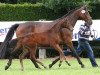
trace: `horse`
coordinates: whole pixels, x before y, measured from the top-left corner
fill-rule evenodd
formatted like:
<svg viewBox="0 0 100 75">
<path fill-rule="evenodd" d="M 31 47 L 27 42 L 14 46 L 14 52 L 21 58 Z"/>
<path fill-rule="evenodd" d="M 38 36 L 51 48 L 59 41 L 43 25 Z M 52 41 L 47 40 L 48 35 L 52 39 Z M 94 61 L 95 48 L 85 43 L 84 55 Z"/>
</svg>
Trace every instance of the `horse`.
<svg viewBox="0 0 100 75">
<path fill-rule="evenodd" d="M 64 28 L 59 29 L 61 30 L 60 33 L 61 31 L 64 40 L 61 41 L 64 41 L 66 44 L 73 52 L 74 53 L 76 54 L 76 58 L 77 58 L 79 65 L 80 63 L 82 68 L 83 66 L 83 65 L 80 60 L 76 52 L 75 51 L 74 46 L 73 48 L 72 37 L 73 29 L 75 25 L 75 24 L 77 21 L 77 20 L 81 19 L 79 20 L 83 20 L 89 24 L 87 25 L 91 25 L 92 23 L 92 19 L 88 11 L 86 6 L 84 5 L 82 6 L 77 8 L 71 11 L 67 14 L 60 18 L 55 20 L 52 22 L 37 22 L 31 21 L 33 22 L 27 22 L 19 24 L 16 24 L 12 26 L 8 32 L 6 37 L 3 43 L 1 44 L 0 49 L 1 49 L 0 52 L 1 50 L 0 54 L 2 58 L 3 57 L 2 55 L 4 50 L 3 49 L 12 38 L 13 35 L 15 31 L 18 38 L 19 37 L 26 34 L 31 32 L 36 33 L 44 32 L 51 29 L 54 25 L 63 19 L 67 19 L 65 20 L 64 20 L 62 24 L 67 26 Z"/>
<path fill-rule="evenodd" d="M 14 49 L 15 48 L 18 41 L 17 39 L 12 39 L 11 42 L 10 40 L 8 44 L 5 48 L 6 53 L 5 51 L 6 54 L 5 55 L 5 58 L 9 58 L 11 53 Z M 29 51 L 28 47 L 27 46 L 25 47 L 26 46 L 23 47 L 18 49 L 14 55 L 13 53 L 13 58 L 15 57 L 19 57 L 18 56 L 21 58 L 23 58 L 26 57 L 24 56 L 29 57 L 30 52 Z M 41 69 L 38 64 L 34 61 L 31 60 L 35 66 L 37 68 Z M 45 68 L 47 67 L 45 66 L 44 66 L 40 63 L 42 62 L 38 63 L 41 65 Z M 20 59 L 21 64 L 22 62 Z M 7 68 L 6 66 L 5 69 Z M 22 68 L 21 70 L 23 70 Z M 25 48 L 25 49 L 24 50 L 24 48 Z M 20 53 L 20 56 L 19 55 Z M 34 53 L 34 55 L 35 55 L 35 54 Z M 35 59 L 36 59 L 36 58 L 35 57 Z M 37 59 L 37 61 L 38 61 L 38 60 Z M 23 65 L 24 64 L 22 64 L 22 65 Z"/>
<path fill-rule="evenodd" d="M 22 62 L 21 55 L 22 57 L 23 55 L 22 59 L 23 58 L 26 56 L 28 59 L 29 57 L 30 52 L 27 50 L 29 50 L 27 46 L 23 48 L 19 48 L 16 52 L 17 53 L 13 54 L 13 58 L 18 58 L 18 55 L 20 58 L 21 64 Z M 6 59 L 9 58 L 10 54 L 14 49 L 15 48 L 18 41 L 17 39 L 12 39 L 11 42 L 10 40 L 8 44 L 5 48 L 5 54 L 6 52 L 5 57 Z M 34 61 L 33 62 L 34 66 L 37 68 L 41 69 L 38 64 Z M 48 68 L 46 66 L 44 67 L 42 64 L 38 63 L 45 68 Z M 67 61 L 65 62 L 70 66 L 71 66 Z M 21 69 L 22 71 L 24 70 L 22 69 Z M 62 46 L 62 45 L 61 44 L 61 46 Z M 25 48 L 27 49 L 24 49 Z M 20 54 L 20 57 L 19 55 Z M 35 55 L 35 54 L 34 53 L 34 55 Z M 35 59 L 36 59 L 36 58 L 35 57 Z M 22 64 L 22 65 L 23 65 L 24 64 Z"/>
<path fill-rule="evenodd" d="M 9 61 L 7 65 L 5 68 L 5 70 L 9 68 L 9 65 L 8 64 L 11 63 L 13 55 L 15 55 L 16 51 L 20 48 L 22 47 L 23 49 L 23 51 L 19 58 L 20 58 L 21 68 L 22 72 L 24 68 L 23 69 L 23 64 L 22 60 L 24 57 L 28 52 L 29 49 L 30 53 L 30 59 L 35 61 L 40 64 L 45 68 L 47 67 L 45 66 L 44 65 L 44 64 L 35 58 L 36 51 L 38 46 L 51 46 L 52 47 L 59 52 L 60 56 L 60 60 L 62 61 L 64 57 L 65 61 L 66 59 L 63 53 L 61 48 L 60 48 L 59 44 L 62 40 L 60 39 L 62 39 L 60 29 L 64 27 L 65 27 L 67 26 L 62 24 L 64 20 L 66 20 L 65 18 L 63 21 L 59 22 L 53 26 L 50 30 L 43 32 L 39 33 L 35 33 L 31 32 L 21 37 L 16 38 L 17 41 L 18 39 L 17 44 L 14 50 L 11 54 L 10 59 L 9 57 Z M 69 64 L 67 61 L 66 62 Z"/>
</svg>

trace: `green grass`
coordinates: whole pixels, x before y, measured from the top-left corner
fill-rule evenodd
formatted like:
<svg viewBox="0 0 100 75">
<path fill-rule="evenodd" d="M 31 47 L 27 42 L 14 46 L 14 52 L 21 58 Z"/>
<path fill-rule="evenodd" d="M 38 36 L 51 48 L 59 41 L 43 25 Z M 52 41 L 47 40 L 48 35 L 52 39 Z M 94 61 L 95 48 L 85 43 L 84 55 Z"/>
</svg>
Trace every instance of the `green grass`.
<svg viewBox="0 0 100 75">
<path fill-rule="evenodd" d="M 4 68 L 7 62 L 7 60 L 0 60 L 0 75 L 100 75 L 100 67 L 94 68 L 91 66 L 89 59 L 82 59 L 83 64 L 84 62 L 85 68 L 81 68 L 79 64 L 77 63 L 76 59 L 67 60 L 70 62 L 71 66 L 66 65 L 66 64 L 67 63 L 63 62 L 61 67 L 59 68 L 58 66 L 59 62 L 50 69 L 49 68 L 45 69 L 41 67 L 43 66 L 39 66 L 43 69 L 36 69 L 32 63 L 29 59 L 26 59 L 23 61 L 24 65 L 24 71 L 21 71 L 20 69 L 20 65 L 19 60 L 15 59 L 14 59 L 12 64 L 10 68 L 9 69 L 5 71 Z M 51 63 L 52 59 L 42 59 L 41 61 L 48 67 L 49 64 Z M 96 59 L 96 60 L 98 64 L 99 66 L 100 64 L 100 59 Z"/>
</svg>

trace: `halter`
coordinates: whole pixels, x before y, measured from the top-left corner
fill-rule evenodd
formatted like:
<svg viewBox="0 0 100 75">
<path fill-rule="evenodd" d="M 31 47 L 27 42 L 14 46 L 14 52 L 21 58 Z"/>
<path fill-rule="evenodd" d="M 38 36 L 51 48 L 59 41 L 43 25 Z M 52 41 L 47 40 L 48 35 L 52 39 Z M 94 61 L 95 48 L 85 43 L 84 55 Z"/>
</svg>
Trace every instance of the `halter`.
<svg viewBox="0 0 100 75">
<path fill-rule="evenodd" d="M 71 28 L 66 28 L 69 30 L 72 32 L 73 32 L 74 28 L 73 27 Z"/>
</svg>

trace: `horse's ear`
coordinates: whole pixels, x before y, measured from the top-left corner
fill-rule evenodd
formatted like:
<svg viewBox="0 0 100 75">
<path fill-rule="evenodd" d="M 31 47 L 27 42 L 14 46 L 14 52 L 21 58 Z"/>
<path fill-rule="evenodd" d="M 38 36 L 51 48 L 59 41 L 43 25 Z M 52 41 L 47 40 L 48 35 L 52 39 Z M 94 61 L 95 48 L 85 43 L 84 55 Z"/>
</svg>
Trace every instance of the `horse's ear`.
<svg viewBox="0 0 100 75">
<path fill-rule="evenodd" d="M 87 6 L 88 5 L 84 5 L 85 9 Z"/>
<path fill-rule="evenodd" d="M 83 5 L 82 8 L 84 10 L 88 9 L 87 8 L 87 5 Z"/>
<path fill-rule="evenodd" d="M 81 12 L 83 15 L 86 11 L 87 10 L 87 6 L 85 5 L 84 4 L 81 8 Z"/>
</svg>

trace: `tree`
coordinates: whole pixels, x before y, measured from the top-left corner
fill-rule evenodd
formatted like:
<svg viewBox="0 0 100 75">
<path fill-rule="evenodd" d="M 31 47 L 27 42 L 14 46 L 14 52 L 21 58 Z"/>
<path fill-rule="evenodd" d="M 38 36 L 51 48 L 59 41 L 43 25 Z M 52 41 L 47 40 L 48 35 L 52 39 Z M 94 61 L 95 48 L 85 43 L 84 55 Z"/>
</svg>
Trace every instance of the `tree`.
<svg viewBox="0 0 100 75">
<path fill-rule="evenodd" d="M 42 0 L 19 0 L 19 3 L 22 3 L 20 2 L 24 3 L 24 2 L 36 4 L 38 2 Z"/>
<path fill-rule="evenodd" d="M 9 3 L 13 4 L 17 4 L 17 1 L 19 0 L 9 0 Z"/>
<path fill-rule="evenodd" d="M 0 0 L 1 3 L 3 3 L 7 2 L 7 0 Z"/>
<path fill-rule="evenodd" d="M 55 11 L 56 12 L 64 11 L 68 11 L 76 7 L 84 4 L 88 4 L 91 3 L 92 0 L 42 0 L 43 3 L 45 7 L 47 7 Z"/>
</svg>

